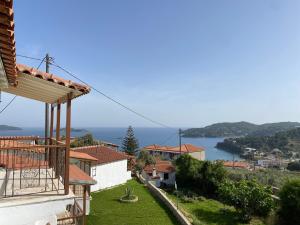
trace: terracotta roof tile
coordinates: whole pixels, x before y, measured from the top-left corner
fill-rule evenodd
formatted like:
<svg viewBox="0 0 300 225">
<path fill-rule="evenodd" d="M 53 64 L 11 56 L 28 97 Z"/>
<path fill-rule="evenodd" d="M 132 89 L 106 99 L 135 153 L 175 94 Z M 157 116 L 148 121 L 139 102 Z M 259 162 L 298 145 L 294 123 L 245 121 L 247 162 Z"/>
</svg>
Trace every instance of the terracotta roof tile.
<svg viewBox="0 0 300 225">
<path fill-rule="evenodd" d="M 14 22 L 13 5 L 13 1 L 11 0 L 10 1 L 6 0 L 0 0 L 0 54 L 4 67 L 8 81 L 9 85 L 15 85 L 16 83 L 17 72 L 16 71 L 16 53 L 15 49 L 14 28 Z"/>
<path fill-rule="evenodd" d="M 225 167 L 229 167 L 242 168 L 246 169 L 250 167 L 249 163 L 240 161 L 234 161 L 236 162 L 230 161 L 224 161 L 223 164 Z"/>
<path fill-rule="evenodd" d="M 72 148 L 73 151 L 76 151 L 86 153 L 93 157 L 97 159 L 97 161 L 93 163 L 95 164 L 103 164 L 117 161 L 126 160 L 127 160 L 127 156 L 123 153 L 119 151 L 117 151 L 105 146 L 95 145 L 93 146 L 88 146 L 82 147 Z"/>
<path fill-rule="evenodd" d="M 17 68 L 18 72 L 24 73 L 32 76 L 38 78 L 52 82 L 70 88 L 77 90 L 83 93 L 84 94 L 86 94 L 90 92 L 90 87 L 86 85 L 76 83 L 70 80 L 66 80 L 64 79 L 49 73 L 43 72 L 31 67 L 25 66 L 27 65 L 17 64 Z"/>
<path fill-rule="evenodd" d="M 152 145 L 144 147 L 145 150 L 159 151 L 163 152 L 167 152 L 180 153 L 180 149 L 179 146 L 175 147 L 167 146 Z M 204 148 L 202 147 L 195 146 L 191 144 L 184 144 L 182 145 L 181 146 L 181 152 L 184 153 L 188 153 L 199 152 L 204 151 Z"/>
<path fill-rule="evenodd" d="M 97 161 L 97 158 L 93 157 L 88 154 L 82 152 L 76 151 L 70 151 L 70 157 L 73 158 L 84 160 L 89 161 Z"/>
<path fill-rule="evenodd" d="M 156 161 L 156 164 L 154 165 L 147 165 L 144 169 L 145 172 L 148 173 L 152 173 L 154 169 L 154 167 L 157 172 L 166 173 L 174 172 L 175 170 L 175 168 L 170 161 Z"/>
<path fill-rule="evenodd" d="M 70 184 L 86 184 L 91 185 L 96 184 L 96 181 L 93 179 L 87 174 L 78 167 L 76 165 L 70 164 L 69 169 L 69 178 Z"/>
</svg>

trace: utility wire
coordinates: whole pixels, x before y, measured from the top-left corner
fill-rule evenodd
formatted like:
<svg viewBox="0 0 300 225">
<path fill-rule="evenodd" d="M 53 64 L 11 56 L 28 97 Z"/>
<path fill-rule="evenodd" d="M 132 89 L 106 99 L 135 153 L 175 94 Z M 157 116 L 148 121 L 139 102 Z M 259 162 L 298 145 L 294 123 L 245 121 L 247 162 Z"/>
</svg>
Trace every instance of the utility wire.
<svg viewBox="0 0 300 225">
<path fill-rule="evenodd" d="M 52 63 L 51 65 L 52 65 L 62 70 L 74 78 L 88 86 L 93 90 L 95 91 L 106 98 L 122 107 L 127 110 L 148 121 L 153 123 L 154 124 L 167 128 L 172 128 L 160 122 L 154 120 L 134 110 L 118 101 L 104 93 L 100 91 L 91 85 L 90 85 L 79 78 L 67 70 L 60 66 Z"/>
<path fill-rule="evenodd" d="M 46 57 L 44 57 L 41 61 L 37 68 L 37 70 L 38 70 L 44 61 Z"/>
<path fill-rule="evenodd" d="M 23 55 L 17 54 L 15 55 L 21 57 L 34 60 L 40 61 L 43 59 L 32 57 L 27 56 Z"/>
<path fill-rule="evenodd" d="M 168 141 L 176 135 L 177 137 L 178 133 L 177 131 L 174 133 L 173 133 L 169 136 L 162 142 L 161 141 L 161 145 L 165 145 Z"/>
<path fill-rule="evenodd" d="M 66 69 L 52 62 L 50 64 L 60 69 L 77 80 L 84 84 L 88 86 L 93 90 L 111 101 L 117 104 L 123 108 L 146 120 L 154 124 L 161 126 L 165 128 L 172 128 L 162 123 L 152 119 L 134 110 L 118 101 L 104 93 L 91 85 L 90 85 L 79 78 L 77 76 Z M 42 61 L 45 59 L 41 59 L 18 54 L 17 56 L 29 59 Z"/>
<path fill-rule="evenodd" d="M 16 99 L 17 95 L 15 95 L 12 99 L 0 112 L 0 114 L 5 111 L 8 106 Z"/>
</svg>

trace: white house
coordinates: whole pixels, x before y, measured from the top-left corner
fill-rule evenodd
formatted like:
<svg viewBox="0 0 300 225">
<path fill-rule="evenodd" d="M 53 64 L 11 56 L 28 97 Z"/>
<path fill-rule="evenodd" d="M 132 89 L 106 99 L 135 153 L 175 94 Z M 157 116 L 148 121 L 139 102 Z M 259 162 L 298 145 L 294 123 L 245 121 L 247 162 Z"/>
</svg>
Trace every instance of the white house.
<svg viewBox="0 0 300 225">
<path fill-rule="evenodd" d="M 77 151 L 85 153 L 97 159 L 97 161 L 92 162 L 90 170 L 90 174 L 93 179 L 97 181 L 97 184 L 91 186 L 91 192 L 96 191 L 112 187 L 118 185 L 126 183 L 131 177 L 131 171 L 127 171 L 127 157 L 124 153 L 115 150 L 108 147 L 99 145 L 89 146 L 82 147 L 72 148 L 73 151 Z"/>
<path fill-rule="evenodd" d="M 163 185 L 174 185 L 175 183 L 175 168 L 170 161 L 156 161 L 156 164 L 154 165 L 149 165 L 144 168 L 142 172 L 142 176 L 147 180 L 150 181 L 154 181 L 156 186 L 159 187 Z"/>
<path fill-rule="evenodd" d="M 160 156 L 164 159 L 167 160 L 171 160 L 178 157 L 181 154 L 188 154 L 192 156 L 194 158 L 200 160 L 205 160 L 205 149 L 202 147 L 195 146 L 191 144 L 182 144 L 184 145 L 174 147 L 170 146 L 161 146 L 157 145 L 153 145 L 147 146 L 142 149 L 146 151 L 147 151 L 152 155 L 156 155 Z"/>
</svg>

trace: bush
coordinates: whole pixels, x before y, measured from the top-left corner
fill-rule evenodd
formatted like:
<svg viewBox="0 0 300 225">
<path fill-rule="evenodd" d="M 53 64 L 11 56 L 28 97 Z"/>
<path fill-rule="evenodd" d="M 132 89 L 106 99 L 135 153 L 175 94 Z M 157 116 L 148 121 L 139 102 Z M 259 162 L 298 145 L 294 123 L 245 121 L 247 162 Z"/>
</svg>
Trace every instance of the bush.
<svg viewBox="0 0 300 225">
<path fill-rule="evenodd" d="M 186 188 L 198 193 L 208 196 L 215 196 L 217 189 L 218 185 L 226 178 L 226 171 L 221 163 L 214 163 L 210 161 L 200 161 L 191 157 L 190 155 L 184 154 L 179 157 L 175 162 L 176 166 L 176 177 L 177 183 L 180 188 Z"/>
<path fill-rule="evenodd" d="M 288 164 L 287 169 L 291 171 L 300 171 L 300 161 L 296 162 L 292 162 Z"/>
<path fill-rule="evenodd" d="M 282 188 L 279 193 L 280 199 L 280 204 L 279 215 L 283 224 L 292 225 L 296 224 L 300 224 L 300 179 L 296 179 L 298 180 L 293 180 L 286 182 Z"/>
<path fill-rule="evenodd" d="M 266 187 L 258 183 L 254 180 L 242 180 L 238 182 L 233 182 L 228 180 L 224 182 L 220 185 L 218 190 L 220 199 L 224 203 L 232 206 L 236 209 L 239 214 L 241 221 L 246 222 L 250 221 L 253 215 L 260 216 L 267 216 L 272 209 L 274 204 L 273 199 L 271 195 L 272 191 L 270 187 Z"/>
</svg>

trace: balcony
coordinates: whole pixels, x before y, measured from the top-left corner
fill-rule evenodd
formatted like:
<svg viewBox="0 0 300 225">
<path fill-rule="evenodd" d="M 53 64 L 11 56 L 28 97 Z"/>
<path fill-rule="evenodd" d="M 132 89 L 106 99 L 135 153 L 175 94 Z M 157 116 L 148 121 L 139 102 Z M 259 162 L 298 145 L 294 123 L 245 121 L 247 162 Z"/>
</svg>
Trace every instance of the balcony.
<svg viewBox="0 0 300 225">
<path fill-rule="evenodd" d="M 32 195 L 61 195 L 65 194 L 65 182 L 66 172 L 65 163 L 66 147 L 64 143 L 51 139 L 47 139 L 31 136 L 29 137 L 0 137 L 0 199 L 19 196 Z"/>
</svg>

